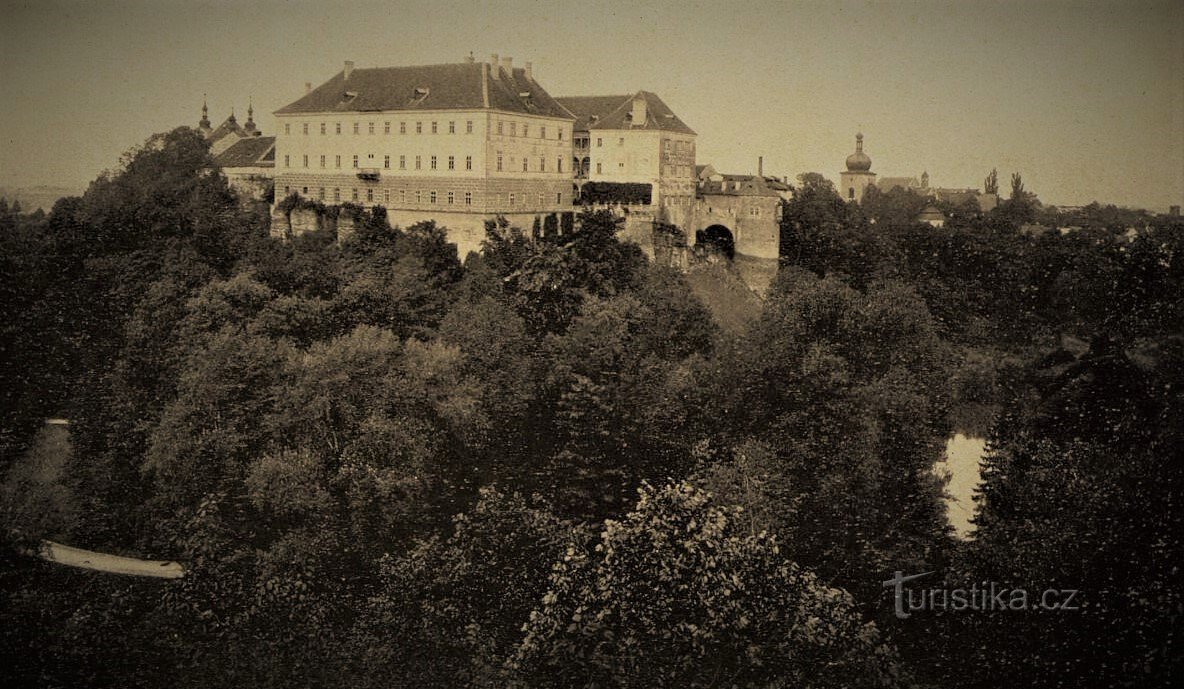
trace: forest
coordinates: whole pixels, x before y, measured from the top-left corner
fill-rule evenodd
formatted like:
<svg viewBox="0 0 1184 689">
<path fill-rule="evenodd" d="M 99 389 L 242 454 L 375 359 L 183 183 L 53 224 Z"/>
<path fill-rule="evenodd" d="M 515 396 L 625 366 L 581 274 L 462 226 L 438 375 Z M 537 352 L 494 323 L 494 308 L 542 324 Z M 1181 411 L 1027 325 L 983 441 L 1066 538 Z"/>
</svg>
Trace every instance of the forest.
<svg viewBox="0 0 1184 689">
<path fill-rule="evenodd" d="M 802 174 L 782 210 L 781 266 L 757 313 L 740 321 L 713 316 L 684 273 L 650 262 L 636 245 L 617 240 L 620 220 L 607 211 L 580 211 L 573 232 L 547 236 L 491 221 L 482 252 L 460 257 L 434 222 L 391 228 L 383 208 L 343 207 L 357 219 L 348 239 L 312 231 L 285 242 L 267 236 L 267 210 L 240 204 L 196 130 L 182 128 L 150 138 L 77 196 L 31 215 L 0 203 L 0 596 L 0 645 L 6 686 L 77 687 L 958 687 L 1167 687 L 1181 684 L 1184 383 L 1184 220 L 1095 204 L 1064 218 L 1013 179 L 1011 195 L 993 210 L 947 205 L 940 229 L 913 221 L 927 201 L 898 189 L 847 205 L 822 175 Z M 1022 590 L 1074 589 L 1076 610 L 917 611 L 902 619 L 885 584 L 897 572 L 929 575 L 918 584 L 956 589 L 984 581 Z M 960 431 L 988 437 L 971 538 L 956 538 L 947 520 L 942 462 L 947 437 Z M 172 581 L 65 568 L 28 555 L 42 539 L 114 554 L 182 562 L 186 576 Z M 45 419 L 69 418 L 69 444 L 56 448 L 61 473 L 46 479 Z M 1074 225 L 1074 232 L 1025 233 L 1032 225 Z"/>
</svg>

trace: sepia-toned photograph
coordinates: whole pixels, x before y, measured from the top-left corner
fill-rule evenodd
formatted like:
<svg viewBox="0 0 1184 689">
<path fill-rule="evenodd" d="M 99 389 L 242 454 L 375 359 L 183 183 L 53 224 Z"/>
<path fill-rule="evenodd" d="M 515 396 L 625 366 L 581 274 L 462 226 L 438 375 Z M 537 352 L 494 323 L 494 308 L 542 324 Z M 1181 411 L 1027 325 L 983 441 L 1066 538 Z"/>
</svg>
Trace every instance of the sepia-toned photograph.
<svg viewBox="0 0 1184 689">
<path fill-rule="evenodd" d="M 0 687 L 62 689 L 1176 689 L 1184 684 L 1184 7 L 1182 0 L 589 0 L 583 3 L 531 0 L 0 0 Z"/>
</svg>

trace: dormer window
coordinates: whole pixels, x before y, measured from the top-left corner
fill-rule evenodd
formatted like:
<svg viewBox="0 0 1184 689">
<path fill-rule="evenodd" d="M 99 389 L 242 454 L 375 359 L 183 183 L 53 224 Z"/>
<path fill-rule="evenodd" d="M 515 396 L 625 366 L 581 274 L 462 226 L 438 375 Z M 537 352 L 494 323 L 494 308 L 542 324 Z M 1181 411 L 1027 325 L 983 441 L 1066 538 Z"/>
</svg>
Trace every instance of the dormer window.
<svg viewBox="0 0 1184 689">
<path fill-rule="evenodd" d="M 418 87 L 413 90 L 411 101 L 412 104 L 422 102 L 427 97 L 430 91 L 429 87 Z"/>
<path fill-rule="evenodd" d="M 355 91 L 346 91 L 344 94 L 345 99 L 351 100 L 357 97 L 358 93 Z"/>
</svg>

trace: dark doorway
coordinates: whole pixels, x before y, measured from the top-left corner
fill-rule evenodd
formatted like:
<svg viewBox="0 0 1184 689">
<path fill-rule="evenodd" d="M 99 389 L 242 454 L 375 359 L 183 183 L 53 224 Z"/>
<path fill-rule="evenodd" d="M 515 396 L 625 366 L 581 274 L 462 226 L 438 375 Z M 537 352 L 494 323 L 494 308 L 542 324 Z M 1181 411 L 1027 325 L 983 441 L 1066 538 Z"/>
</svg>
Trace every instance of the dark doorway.
<svg viewBox="0 0 1184 689">
<path fill-rule="evenodd" d="M 735 252 L 734 238 L 732 232 L 723 225 L 715 224 L 696 232 L 696 245 L 702 246 L 705 250 L 722 255 L 730 260 L 734 258 Z"/>
</svg>

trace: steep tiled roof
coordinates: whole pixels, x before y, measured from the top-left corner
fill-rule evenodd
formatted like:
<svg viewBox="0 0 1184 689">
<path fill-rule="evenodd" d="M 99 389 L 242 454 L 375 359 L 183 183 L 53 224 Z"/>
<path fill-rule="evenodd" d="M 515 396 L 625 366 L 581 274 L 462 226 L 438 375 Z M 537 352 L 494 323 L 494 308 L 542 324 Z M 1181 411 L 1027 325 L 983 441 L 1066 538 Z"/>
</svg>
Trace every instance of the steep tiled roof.
<svg viewBox="0 0 1184 689">
<path fill-rule="evenodd" d="M 269 167 L 274 166 L 274 151 L 275 137 L 266 137 L 260 136 L 240 139 L 214 158 L 221 168 L 250 167 Z"/>
<path fill-rule="evenodd" d="M 486 63 L 473 63 L 380 68 L 354 68 L 346 80 L 344 70 L 296 101 L 276 111 L 279 115 L 288 114 L 343 112 L 491 109 L 544 116 L 570 118 L 569 113 L 562 107 L 532 78 L 527 78 L 524 69 L 503 70 L 489 67 Z"/>
<path fill-rule="evenodd" d="M 239 137 L 247 137 L 248 133 L 239 125 L 232 114 L 216 128 L 206 136 L 211 141 L 216 142 L 228 135 L 233 135 Z"/>
<path fill-rule="evenodd" d="M 615 96 L 586 96 L 564 97 L 556 99 L 577 118 L 576 131 L 605 130 L 635 130 L 640 129 L 670 131 L 695 135 L 694 131 L 682 121 L 655 93 L 640 91 L 633 95 Z M 644 123 L 632 123 L 631 116 L 633 99 L 638 96 L 645 98 L 647 117 Z"/>
</svg>

